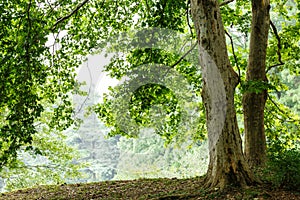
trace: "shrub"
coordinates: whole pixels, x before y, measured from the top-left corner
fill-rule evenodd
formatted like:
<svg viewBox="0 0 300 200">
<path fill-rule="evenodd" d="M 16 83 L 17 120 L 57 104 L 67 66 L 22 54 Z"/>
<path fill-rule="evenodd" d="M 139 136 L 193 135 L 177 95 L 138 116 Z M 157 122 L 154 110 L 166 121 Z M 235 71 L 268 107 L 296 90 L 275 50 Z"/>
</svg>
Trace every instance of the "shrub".
<svg viewBox="0 0 300 200">
<path fill-rule="evenodd" d="M 300 150 L 298 149 L 288 149 L 290 150 L 285 150 L 278 153 L 272 152 L 269 156 L 265 171 L 267 179 L 273 183 L 275 187 L 279 187 L 292 190 L 300 190 Z"/>
</svg>

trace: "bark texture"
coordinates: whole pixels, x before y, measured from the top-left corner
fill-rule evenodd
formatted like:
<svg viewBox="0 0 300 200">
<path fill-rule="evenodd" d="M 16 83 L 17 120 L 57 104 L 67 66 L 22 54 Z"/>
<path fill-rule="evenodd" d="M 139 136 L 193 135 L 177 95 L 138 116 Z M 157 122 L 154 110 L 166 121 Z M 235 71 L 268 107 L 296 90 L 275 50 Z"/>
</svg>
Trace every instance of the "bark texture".
<svg viewBox="0 0 300 200">
<path fill-rule="evenodd" d="M 191 0 L 191 12 L 197 34 L 197 38 L 200 58 L 200 64 L 202 69 L 203 79 L 203 86 L 202 97 L 206 110 L 207 125 L 210 151 L 210 157 L 208 170 L 206 180 L 207 187 L 219 188 L 223 189 L 231 185 L 239 187 L 254 184 L 254 179 L 252 173 L 244 157 L 242 149 L 242 142 L 238 128 L 234 103 L 234 94 L 235 88 L 238 83 L 238 76 L 230 64 L 227 52 L 224 29 L 220 13 L 218 2 L 215 0 Z M 216 114 L 222 115 L 222 107 L 218 107 L 218 103 L 215 99 L 223 100 L 219 96 L 222 92 L 222 88 L 220 88 L 223 83 L 224 95 L 225 95 L 224 102 L 218 102 L 224 105 L 223 107 L 225 111 L 223 127 L 218 127 L 220 124 L 219 120 L 223 117 L 216 118 Z M 216 69 L 212 69 L 215 64 Z M 214 73 L 218 71 L 218 76 Z M 218 84 L 220 80 L 222 84 Z"/>
<path fill-rule="evenodd" d="M 245 155 L 250 167 L 256 167 L 263 166 L 266 158 L 266 139 L 264 125 L 264 110 L 268 91 L 264 90 L 258 93 L 252 92 L 245 92 L 243 96 L 244 123 L 245 133 L 245 138 L 244 149 Z M 270 17 L 269 13 L 270 5 L 270 0 L 252 0 L 252 18 L 250 42 L 250 50 L 246 77 L 247 81 L 260 81 L 267 82 L 266 73 L 266 55 L 270 22 Z"/>
</svg>

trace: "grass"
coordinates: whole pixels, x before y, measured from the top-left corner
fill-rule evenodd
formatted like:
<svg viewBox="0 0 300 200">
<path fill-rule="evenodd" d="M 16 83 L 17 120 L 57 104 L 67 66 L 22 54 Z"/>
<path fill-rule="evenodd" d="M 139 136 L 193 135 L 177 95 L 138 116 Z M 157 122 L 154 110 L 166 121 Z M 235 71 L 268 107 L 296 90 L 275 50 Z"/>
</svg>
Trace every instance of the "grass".
<svg viewBox="0 0 300 200">
<path fill-rule="evenodd" d="M 2 200 L 18 199 L 22 200 L 45 199 L 57 200 L 62 199 L 78 199 L 82 200 L 103 199 L 107 200 L 114 199 L 137 199 L 141 200 L 146 199 L 158 200 L 189 199 L 213 199 L 222 200 L 226 199 L 239 200 L 248 200 L 275 199 L 300 200 L 300 193 L 278 189 L 274 190 L 267 185 L 256 187 L 252 187 L 242 190 L 234 189 L 222 192 L 216 190 L 208 191 L 203 188 L 203 179 L 200 177 L 197 178 L 185 179 L 168 179 L 164 178 L 158 179 L 144 179 L 121 181 L 110 181 L 82 184 L 66 184 L 58 185 L 42 186 L 0 194 L 0 199 Z"/>
</svg>

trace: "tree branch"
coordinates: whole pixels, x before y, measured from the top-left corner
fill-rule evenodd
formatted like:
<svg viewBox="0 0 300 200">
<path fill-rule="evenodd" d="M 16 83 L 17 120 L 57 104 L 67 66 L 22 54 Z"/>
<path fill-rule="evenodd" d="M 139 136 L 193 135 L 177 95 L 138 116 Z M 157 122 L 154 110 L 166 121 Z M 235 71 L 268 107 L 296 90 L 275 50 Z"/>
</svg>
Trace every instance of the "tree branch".
<svg viewBox="0 0 300 200">
<path fill-rule="evenodd" d="M 54 25 L 53 24 L 52 31 L 55 30 L 56 26 L 60 23 L 64 21 L 69 18 L 77 12 L 78 12 L 78 10 L 84 6 L 89 0 L 84 0 L 84 1 L 77 5 L 77 7 L 68 14 L 68 15 L 58 19 Z"/>
<path fill-rule="evenodd" d="M 278 110 L 290 120 L 289 122 L 294 122 L 298 121 L 289 116 L 286 112 L 281 109 L 280 108 L 277 103 L 273 100 L 271 96 L 268 94 L 268 97 L 269 99 Z"/>
<path fill-rule="evenodd" d="M 281 44 L 281 40 L 278 34 L 277 28 L 276 27 L 272 21 L 270 19 L 270 24 L 274 34 L 276 38 L 278 43 L 277 44 L 278 49 L 277 50 L 278 59 L 279 63 L 271 66 L 269 67 L 268 68 L 266 71 L 267 72 L 271 69 L 278 66 L 284 65 L 284 62 L 282 62 L 281 53 L 281 48 L 282 50 Z"/>
<path fill-rule="evenodd" d="M 39 168 L 43 168 L 54 169 L 60 169 L 61 167 L 60 165 L 56 165 L 52 164 L 53 165 L 32 165 L 16 166 L 13 168 L 18 169 L 27 169 L 31 170 Z"/>
<path fill-rule="evenodd" d="M 224 1 L 219 4 L 220 7 L 228 4 L 234 1 L 235 0 L 226 0 Z"/>
<path fill-rule="evenodd" d="M 81 104 L 78 110 L 76 112 L 75 110 L 74 117 L 75 119 L 80 112 L 81 112 L 87 101 L 90 97 L 91 92 L 93 85 L 92 74 L 88 64 L 89 61 L 87 59 L 87 64 L 86 66 L 88 70 L 89 74 L 90 82 L 90 84 L 86 98 L 84 100 Z"/>
<path fill-rule="evenodd" d="M 192 50 L 196 47 L 198 43 L 196 41 L 195 44 L 182 56 L 173 64 L 172 64 L 165 74 L 163 78 L 165 78 L 169 71 L 172 69 L 182 61 Z"/>
<path fill-rule="evenodd" d="M 186 6 L 186 17 L 187 23 L 189 27 L 192 38 L 193 38 L 193 33 L 192 28 L 190 24 L 189 15 L 189 10 L 190 0 L 188 0 Z"/>
<path fill-rule="evenodd" d="M 25 48 L 25 55 L 27 63 L 27 69 L 25 73 L 26 77 L 26 81 L 27 80 L 31 73 L 31 53 L 30 48 L 31 43 L 30 43 L 32 31 L 32 23 L 30 15 L 30 11 L 32 3 L 32 0 L 30 0 L 28 4 L 27 13 L 28 30 L 27 31 L 26 41 L 24 46 Z"/>
<path fill-rule="evenodd" d="M 170 68 L 173 68 L 181 62 L 196 46 L 197 45 L 197 41 L 183 56 L 182 56 L 182 58 L 181 56 L 179 60 L 177 60 L 173 65 L 172 64 Z"/>
<path fill-rule="evenodd" d="M 237 66 L 238 72 L 238 80 L 240 84 L 241 81 L 241 77 L 240 66 L 239 68 L 237 58 L 235 53 L 233 40 L 231 35 L 225 30 L 225 34 L 229 37 L 231 44 L 232 52 L 234 57 L 236 68 Z"/>
</svg>

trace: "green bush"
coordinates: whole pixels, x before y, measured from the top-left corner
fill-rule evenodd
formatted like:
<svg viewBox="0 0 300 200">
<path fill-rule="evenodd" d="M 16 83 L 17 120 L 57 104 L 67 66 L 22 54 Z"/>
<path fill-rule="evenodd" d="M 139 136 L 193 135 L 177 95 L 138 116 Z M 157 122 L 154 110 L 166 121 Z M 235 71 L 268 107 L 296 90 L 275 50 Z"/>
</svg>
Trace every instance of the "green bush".
<svg viewBox="0 0 300 200">
<path fill-rule="evenodd" d="M 269 156 L 265 171 L 267 179 L 273 183 L 275 187 L 279 187 L 292 190 L 300 190 L 300 150 L 298 149 L 288 149 L 290 150 L 285 150 L 278 153 L 272 152 L 274 153 L 269 154 Z"/>
</svg>

